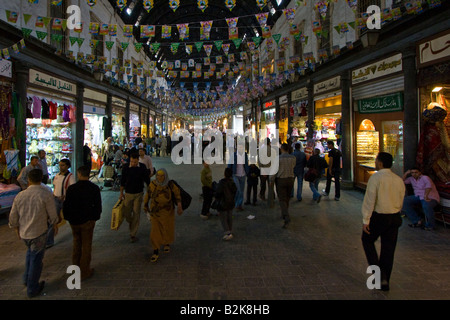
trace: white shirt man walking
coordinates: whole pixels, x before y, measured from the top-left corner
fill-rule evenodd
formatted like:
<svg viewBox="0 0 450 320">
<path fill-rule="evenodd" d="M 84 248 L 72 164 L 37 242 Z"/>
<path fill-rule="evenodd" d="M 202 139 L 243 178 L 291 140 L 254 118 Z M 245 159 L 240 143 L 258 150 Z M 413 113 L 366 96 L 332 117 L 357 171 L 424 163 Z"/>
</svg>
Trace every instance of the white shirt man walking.
<svg viewBox="0 0 450 320">
<path fill-rule="evenodd" d="M 362 243 L 369 266 L 379 266 L 381 275 L 381 290 L 385 291 L 389 290 L 389 285 L 390 277 L 393 265 L 394 256 L 398 235 L 398 229 L 402 223 L 402 219 L 400 215 L 405 194 L 405 186 L 402 179 L 391 171 L 393 156 L 385 152 L 380 152 L 377 156 L 375 163 L 377 172 L 371 176 L 368 182 L 366 191 L 362 207 L 363 222 Z M 381 237 L 381 248 L 379 258 L 374 244 L 380 236 Z"/>
</svg>

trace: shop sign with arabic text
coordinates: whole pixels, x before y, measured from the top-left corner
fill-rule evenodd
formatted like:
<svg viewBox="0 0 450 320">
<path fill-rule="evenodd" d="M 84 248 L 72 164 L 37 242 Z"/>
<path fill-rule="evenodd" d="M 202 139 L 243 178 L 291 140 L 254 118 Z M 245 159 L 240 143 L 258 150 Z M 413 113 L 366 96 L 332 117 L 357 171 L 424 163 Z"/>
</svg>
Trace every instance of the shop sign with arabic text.
<svg viewBox="0 0 450 320">
<path fill-rule="evenodd" d="M 403 92 L 396 92 L 398 93 L 371 98 L 358 100 L 358 109 L 359 113 L 365 114 L 374 113 L 379 113 L 394 112 L 403 111 Z"/>
</svg>

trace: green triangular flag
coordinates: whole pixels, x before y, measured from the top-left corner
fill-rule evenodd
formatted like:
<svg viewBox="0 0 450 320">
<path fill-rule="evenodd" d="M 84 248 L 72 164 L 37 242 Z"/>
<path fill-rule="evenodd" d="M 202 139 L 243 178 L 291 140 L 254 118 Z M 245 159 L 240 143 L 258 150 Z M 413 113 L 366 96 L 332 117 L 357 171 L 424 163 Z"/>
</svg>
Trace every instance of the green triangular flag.
<svg viewBox="0 0 450 320">
<path fill-rule="evenodd" d="M 30 19 L 32 16 L 31 14 L 23 14 L 25 24 L 27 24 Z"/>
<path fill-rule="evenodd" d="M 106 41 L 105 44 L 108 51 L 110 51 L 112 48 L 114 44 L 114 41 Z"/>
<path fill-rule="evenodd" d="M 22 31 L 25 38 L 28 38 L 33 30 L 31 29 L 26 28 L 22 28 Z"/>
<path fill-rule="evenodd" d="M 78 38 L 77 40 L 79 47 L 81 47 L 84 41 L 84 38 Z"/>
<path fill-rule="evenodd" d="M 223 41 L 219 40 L 218 41 L 214 41 L 214 43 L 218 51 L 219 51 L 221 50 Z"/>
<path fill-rule="evenodd" d="M 156 43 L 152 43 L 151 45 L 151 49 L 152 47 L 153 52 L 157 52 L 160 46 L 160 43 L 154 42 Z"/>
<path fill-rule="evenodd" d="M 58 42 L 62 42 L 61 41 L 63 37 L 63 35 L 55 34 L 51 34 L 51 40 Z"/>
<path fill-rule="evenodd" d="M 78 38 L 76 37 L 69 36 L 69 40 L 72 47 L 75 43 L 77 43 Z"/>
<path fill-rule="evenodd" d="M 296 41 L 300 41 L 301 37 L 301 36 L 300 32 L 299 34 L 295 34 L 294 37 L 294 38 Z"/>
<path fill-rule="evenodd" d="M 258 47 L 261 41 L 261 37 L 252 37 L 253 42 L 254 42 L 256 47 Z"/>
<path fill-rule="evenodd" d="M 52 19 L 51 17 L 43 17 L 43 21 L 46 28 Z"/>
<path fill-rule="evenodd" d="M 138 54 L 139 53 L 143 45 L 143 43 L 134 43 L 135 50 Z"/>
<path fill-rule="evenodd" d="M 338 33 L 339 35 L 340 33 L 340 28 L 341 30 L 340 26 L 335 26 L 334 28 Z"/>
<path fill-rule="evenodd" d="M 355 29 L 355 21 L 351 21 L 353 22 L 348 22 L 349 25 L 354 29 Z"/>
<path fill-rule="evenodd" d="M 322 30 L 322 33 L 325 38 L 328 38 L 328 34 L 329 34 L 328 30 Z"/>
<path fill-rule="evenodd" d="M 281 34 L 275 34 L 273 35 L 272 36 L 275 41 L 276 41 L 277 44 L 277 46 L 281 37 Z"/>
<path fill-rule="evenodd" d="M 195 45 L 199 53 L 202 49 L 203 47 L 203 42 L 196 42 Z"/>
<path fill-rule="evenodd" d="M 128 48 L 129 44 L 128 42 L 121 42 L 121 47 L 123 51 L 127 51 L 125 50 Z"/>
<path fill-rule="evenodd" d="M 47 34 L 47 32 L 37 31 L 36 32 L 37 38 L 40 40 L 44 40 L 46 38 Z"/>
<path fill-rule="evenodd" d="M 181 43 L 171 43 L 171 52 L 174 54 L 176 54 L 178 50 L 178 48 L 180 44 Z"/>
<path fill-rule="evenodd" d="M 236 48 L 237 50 L 242 42 L 242 39 L 234 39 L 232 40 Z"/>
</svg>

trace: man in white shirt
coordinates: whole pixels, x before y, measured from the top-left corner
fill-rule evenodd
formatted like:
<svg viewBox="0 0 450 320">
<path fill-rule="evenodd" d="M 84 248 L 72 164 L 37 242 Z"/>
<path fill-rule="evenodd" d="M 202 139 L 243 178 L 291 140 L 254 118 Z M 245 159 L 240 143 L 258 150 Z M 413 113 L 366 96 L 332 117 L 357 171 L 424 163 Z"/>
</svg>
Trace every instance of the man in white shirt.
<svg viewBox="0 0 450 320">
<path fill-rule="evenodd" d="M 27 189 L 28 185 L 28 174 L 31 170 L 36 169 L 42 169 L 39 165 L 39 158 L 36 156 L 31 156 L 30 161 L 28 165 L 22 169 L 17 179 L 18 182 L 22 189 L 23 190 Z"/>
<path fill-rule="evenodd" d="M 154 170 L 153 169 L 152 160 L 150 156 L 146 155 L 145 149 L 144 148 L 140 148 L 139 151 L 139 162 L 144 164 L 146 167 L 150 177 L 154 176 L 153 175 Z"/>
<path fill-rule="evenodd" d="M 71 163 L 69 159 L 61 159 L 59 163 L 60 172 L 55 176 L 53 180 L 53 184 L 54 188 L 53 193 L 55 201 L 56 209 L 57 214 L 61 222 L 61 212 L 67 189 L 71 185 L 76 183 L 75 177 L 69 170 Z M 54 243 L 54 235 L 52 231 L 54 229 L 50 225 L 47 241 L 47 248 L 53 247 Z"/>
<path fill-rule="evenodd" d="M 402 179 L 391 171 L 393 156 L 385 152 L 380 152 L 375 161 L 377 172 L 370 177 L 368 183 L 362 207 L 363 223 L 362 242 L 366 257 L 369 265 L 374 265 L 379 266 L 381 274 L 381 290 L 385 291 L 389 290 L 389 282 L 393 264 L 394 254 L 396 246 L 398 234 L 398 229 L 402 223 L 402 219 L 400 215 L 405 194 L 405 186 Z M 380 236 L 381 237 L 381 248 L 379 258 L 374 244 Z"/>
<path fill-rule="evenodd" d="M 26 269 L 23 278 L 23 282 L 27 287 L 27 292 L 29 299 L 40 294 L 44 287 L 45 281 L 39 282 L 43 266 L 42 261 L 44 257 L 46 240 L 48 231 L 48 222 L 55 226 L 55 232 L 57 232 L 56 224 L 58 219 L 52 194 L 45 186 L 41 185 L 42 177 L 42 170 L 38 169 L 33 169 L 28 173 L 29 187 L 21 192 L 15 197 L 9 218 L 9 226 L 15 229 L 19 239 L 23 240 L 28 248 L 26 256 Z"/>
</svg>

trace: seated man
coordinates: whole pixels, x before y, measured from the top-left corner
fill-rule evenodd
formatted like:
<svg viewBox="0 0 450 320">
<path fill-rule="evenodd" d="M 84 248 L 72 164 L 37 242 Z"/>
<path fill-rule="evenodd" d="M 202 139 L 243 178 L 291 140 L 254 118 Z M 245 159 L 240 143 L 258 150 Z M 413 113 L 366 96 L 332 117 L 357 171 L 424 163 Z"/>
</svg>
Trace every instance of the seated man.
<svg viewBox="0 0 450 320">
<path fill-rule="evenodd" d="M 439 203 L 440 199 L 439 194 L 432 180 L 427 176 L 423 175 L 419 169 L 414 167 L 406 172 L 403 177 L 404 183 L 407 184 L 411 184 L 414 191 L 414 195 L 404 197 L 403 209 L 402 209 L 411 221 L 410 227 L 422 227 L 427 230 L 431 230 L 435 227 L 434 209 Z M 415 207 L 417 205 L 421 205 L 425 216 L 425 224 L 423 224 Z M 409 173 L 411 176 L 408 177 Z"/>
</svg>

